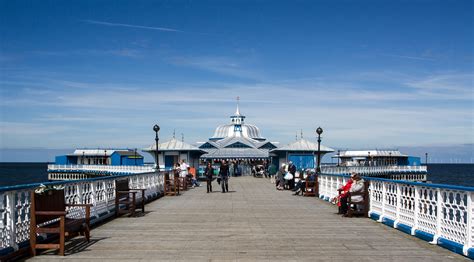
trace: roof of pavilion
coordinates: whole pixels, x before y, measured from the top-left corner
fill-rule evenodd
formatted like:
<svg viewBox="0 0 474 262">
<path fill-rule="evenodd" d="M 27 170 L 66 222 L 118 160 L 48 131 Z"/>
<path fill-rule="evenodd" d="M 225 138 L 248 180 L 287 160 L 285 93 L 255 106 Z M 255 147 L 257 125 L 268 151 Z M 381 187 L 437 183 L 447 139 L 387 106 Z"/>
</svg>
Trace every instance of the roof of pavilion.
<svg viewBox="0 0 474 262">
<path fill-rule="evenodd" d="M 209 149 L 207 153 L 202 155 L 201 158 L 214 159 L 246 159 L 251 158 L 253 159 L 266 158 L 270 157 L 268 151 L 254 148 L 221 148 L 219 149 Z"/>
<path fill-rule="evenodd" d="M 205 152 L 199 148 L 189 144 L 182 141 L 177 140 L 176 138 L 172 138 L 171 140 L 165 142 L 158 145 L 158 151 L 198 151 Z M 156 145 L 154 144 L 149 147 L 144 149 L 142 150 L 144 151 L 156 151 Z"/>
<path fill-rule="evenodd" d="M 271 150 L 271 152 L 280 151 L 295 151 L 318 152 L 318 144 L 309 141 L 304 139 L 300 139 L 296 141 L 287 145 Z M 334 152 L 335 150 L 331 148 L 321 145 L 320 148 L 320 152 L 328 153 L 330 152 Z"/>
</svg>

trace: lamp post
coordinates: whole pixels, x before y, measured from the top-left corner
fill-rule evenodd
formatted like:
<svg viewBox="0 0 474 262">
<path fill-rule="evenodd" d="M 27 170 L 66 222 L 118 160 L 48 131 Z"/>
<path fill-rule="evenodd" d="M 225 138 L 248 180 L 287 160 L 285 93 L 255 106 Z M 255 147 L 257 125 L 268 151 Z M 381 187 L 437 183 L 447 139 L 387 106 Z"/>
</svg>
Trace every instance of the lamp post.
<svg viewBox="0 0 474 262">
<path fill-rule="evenodd" d="M 337 160 L 338 158 L 337 166 L 340 166 L 340 150 L 338 150 L 338 157 Z"/>
<path fill-rule="evenodd" d="M 153 127 L 154 132 L 155 130 L 156 137 L 155 135 L 156 149 L 155 153 L 156 163 L 156 170 L 159 171 L 159 167 L 158 150 L 158 143 L 159 139 L 158 137 L 158 133 L 160 129 L 159 125 L 155 124 Z"/>
<path fill-rule="evenodd" d="M 105 150 L 104 153 L 104 158 L 105 156 L 104 161 L 104 165 L 107 165 L 107 150 Z"/>
<path fill-rule="evenodd" d="M 137 165 L 137 148 L 135 148 L 134 152 L 134 156 L 135 166 Z"/>
<path fill-rule="evenodd" d="M 84 158 L 85 156 L 84 157 L 85 154 L 83 150 L 82 155 L 82 157 L 81 162 L 83 166 L 85 162 Z"/>
<path fill-rule="evenodd" d="M 368 151 L 367 164 L 367 166 L 370 166 L 370 151 Z"/>
<path fill-rule="evenodd" d="M 428 166 L 428 154 L 426 151 L 425 156 L 425 165 Z"/>
<path fill-rule="evenodd" d="M 318 135 L 318 141 L 317 139 L 318 145 L 318 155 L 317 168 L 316 170 L 317 174 L 320 174 L 321 170 L 320 168 L 321 156 L 320 148 L 321 138 L 321 134 L 323 133 L 323 129 L 320 127 L 319 126 L 316 130 L 316 132 Z"/>
<path fill-rule="evenodd" d="M 391 156 L 392 156 L 392 152 L 389 152 L 389 165 L 391 166 L 392 165 L 392 161 Z"/>
</svg>

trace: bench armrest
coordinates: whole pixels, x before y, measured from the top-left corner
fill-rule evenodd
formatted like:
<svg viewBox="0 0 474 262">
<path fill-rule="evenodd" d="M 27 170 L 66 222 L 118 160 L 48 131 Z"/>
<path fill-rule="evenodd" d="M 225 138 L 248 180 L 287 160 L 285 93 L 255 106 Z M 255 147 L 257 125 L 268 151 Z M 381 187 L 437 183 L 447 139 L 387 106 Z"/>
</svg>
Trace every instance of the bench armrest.
<svg viewBox="0 0 474 262">
<path fill-rule="evenodd" d="M 35 211 L 34 213 L 35 215 L 44 216 L 64 216 L 68 213 L 65 211 Z"/>
<path fill-rule="evenodd" d="M 130 193 L 135 194 L 138 192 L 134 191 L 115 191 L 118 193 L 123 193 L 121 194 Z"/>
<path fill-rule="evenodd" d="M 92 207 L 92 204 L 66 204 L 66 206 L 71 207 L 87 207 L 85 208 L 90 207 L 88 208 Z"/>
<path fill-rule="evenodd" d="M 367 194 L 364 192 L 348 192 L 348 195 L 351 196 L 364 196 Z"/>
</svg>

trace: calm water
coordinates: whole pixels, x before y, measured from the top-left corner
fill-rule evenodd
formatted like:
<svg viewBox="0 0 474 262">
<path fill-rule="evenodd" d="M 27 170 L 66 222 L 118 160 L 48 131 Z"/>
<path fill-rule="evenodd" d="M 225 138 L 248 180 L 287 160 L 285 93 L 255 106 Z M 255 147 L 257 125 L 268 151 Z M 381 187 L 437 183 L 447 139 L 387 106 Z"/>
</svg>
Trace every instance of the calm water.
<svg viewBox="0 0 474 262">
<path fill-rule="evenodd" d="M 47 163 L 0 163 L 0 186 L 6 186 L 19 184 L 23 184 L 45 182 L 47 181 Z M 448 184 L 474 187 L 474 164 L 429 164 L 428 169 L 429 173 L 428 180 L 433 183 Z"/>
</svg>

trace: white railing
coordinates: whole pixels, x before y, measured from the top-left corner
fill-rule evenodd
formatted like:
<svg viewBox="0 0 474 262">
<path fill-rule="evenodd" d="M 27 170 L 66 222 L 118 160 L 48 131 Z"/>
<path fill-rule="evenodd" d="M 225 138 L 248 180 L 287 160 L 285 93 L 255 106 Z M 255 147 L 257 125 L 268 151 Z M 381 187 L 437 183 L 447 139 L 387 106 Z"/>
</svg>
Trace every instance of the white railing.
<svg viewBox="0 0 474 262">
<path fill-rule="evenodd" d="M 398 181 L 376 178 L 366 178 L 369 182 L 369 200 L 370 204 L 369 215 L 379 221 L 429 241 L 434 244 L 440 244 L 465 255 L 474 254 L 474 207 L 473 203 L 474 197 L 474 187 L 466 187 Z M 337 196 L 337 189 L 347 182 L 349 176 L 323 174 L 318 176 L 320 198 L 329 200 Z"/>
<path fill-rule="evenodd" d="M 352 172 L 355 172 L 360 174 L 369 176 L 374 175 L 382 174 L 411 173 L 427 173 L 427 166 L 321 166 L 321 172 L 325 174 L 348 174 Z"/>
<path fill-rule="evenodd" d="M 92 204 L 91 213 L 91 223 L 94 224 L 106 218 L 114 215 L 115 209 L 115 181 L 118 179 L 128 179 L 131 188 L 141 188 L 146 189 L 145 195 L 148 200 L 153 199 L 163 194 L 163 174 L 154 172 L 150 173 L 129 175 L 122 175 L 111 177 L 88 179 L 70 182 L 55 182 L 45 183 L 45 185 L 63 185 L 65 188 L 65 193 L 66 203 L 73 204 Z M 30 184 L 28 185 L 20 185 L 8 187 L 0 187 L 0 256 L 16 251 L 23 246 L 28 245 L 30 226 L 30 195 L 39 184 Z"/>
<path fill-rule="evenodd" d="M 100 172 L 124 172 L 133 174 L 151 172 L 155 171 L 154 166 L 146 165 L 148 166 L 123 166 L 101 165 L 58 165 L 52 164 L 48 166 L 48 172 L 69 171 L 73 172 L 74 171 L 81 172 L 81 171 L 85 172 L 87 171 L 91 172 L 95 171 Z"/>
</svg>

